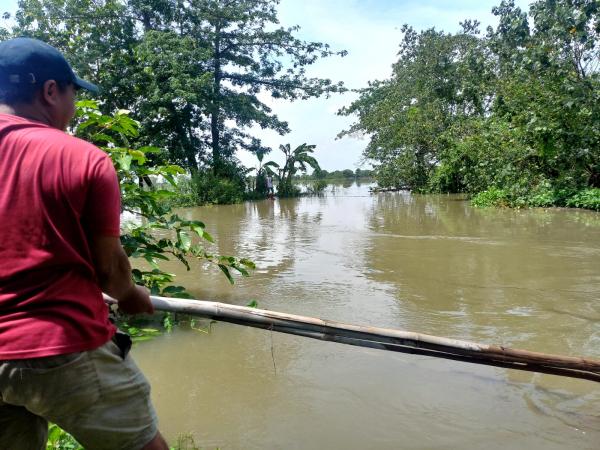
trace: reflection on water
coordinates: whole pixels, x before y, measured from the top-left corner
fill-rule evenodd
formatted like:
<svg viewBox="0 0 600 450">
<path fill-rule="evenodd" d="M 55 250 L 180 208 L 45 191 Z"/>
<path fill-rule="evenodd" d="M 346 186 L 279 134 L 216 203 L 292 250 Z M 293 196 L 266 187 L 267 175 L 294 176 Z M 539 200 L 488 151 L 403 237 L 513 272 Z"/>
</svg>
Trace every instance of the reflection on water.
<svg viewBox="0 0 600 450">
<path fill-rule="evenodd" d="M 186 217 L 203 220 L 218 240 L 218 253 L 243 255 L 255 259 L 258 269 L 250 279 L 241 279 L 233 288 L 214 270 L 177 271 L 179 280 L 198 298 L 242 304 L 254 299 L 264 308 L 348 322 L 396 328 L 556 353 L 600 357 L 600 222 L 598 213 L 566 210 L 475 210 L 457 196 L 422 196 L 405 193 L 369 194 L 368 185 L 330 186 L 326 196 L 187 209 L 180 212 Z M 528 448 L 532 449 L 597 448 L 600 438 L 599 388 L 589 382 L 350 347 L 218 323 L 209 334 L 185 328 L 134 348 L 136 358 L 151 379 L 162 428 L 170 438 L 191 431 L 203 448 L 242 449 L 267 449 Z"/>
</svg>

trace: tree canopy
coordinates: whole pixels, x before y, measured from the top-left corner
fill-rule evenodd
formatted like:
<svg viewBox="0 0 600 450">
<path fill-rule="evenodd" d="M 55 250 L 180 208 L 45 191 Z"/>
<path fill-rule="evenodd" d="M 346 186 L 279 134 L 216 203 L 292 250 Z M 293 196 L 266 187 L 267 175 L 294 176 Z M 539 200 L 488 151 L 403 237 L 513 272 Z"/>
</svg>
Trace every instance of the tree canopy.
<svg viewBox="0 0 600 450">
<path fill-rule="evenodd" d="M 538 0 L 530 6 L 529 17 L 510 0 L 506 0 L 492 10 L 500 23 L 485 34 L 480 33 L 477 22 L 465 21 L 457 34 L 450 34 L 432 29 L 418 32 L 406 24 L 397 62 L 390 79 L 370 83 L 368 87 L 359 91 L 359 98 L 339 113 L 356 117 L 355 123 L 340 135 L 363 134 L 371 139 L 363 155 L 375 163 L 378 183 L 386 187 L 406 187 L 414 190 L 479 193 L 491 188 L 502 190 L 511 204 L 566 204 L 570 196 L 583 189 L 600 188 L 600 5 L 595 0 Z"/>
<path fill-rule="evenodd" d="M 20 0 L 14 28 L 0 37 L 27 36 L 42 39 L 63 51 L 79 73 L 101 86 L 101 108 L 106 113 L 120 109 L 127 109 L 141 124 L 140 140 L 169 150 L 162 156 L 191 170 L 209 166 L 216 174 L 228 176 L 228 164 L 235 164 L 235 150 L 244 149 L 254 152 L 271 150 L 247 130 L 253 126 L 274 130 L 283 135 L 289 131 L 289 125 L 278 117 L 260 98 L 259 94 L 290 100 L 303 99 L 344 91 L 343 85 L 327 79 L 308 76 L 306 69 L 320 58 L 345 55 L 345 51 L 334 52 L 324 43 L 304 41 L 296 37 L 299 26 L 282 27 L 277 16 L 278 0 L 98 0 Z"/>
</svg>

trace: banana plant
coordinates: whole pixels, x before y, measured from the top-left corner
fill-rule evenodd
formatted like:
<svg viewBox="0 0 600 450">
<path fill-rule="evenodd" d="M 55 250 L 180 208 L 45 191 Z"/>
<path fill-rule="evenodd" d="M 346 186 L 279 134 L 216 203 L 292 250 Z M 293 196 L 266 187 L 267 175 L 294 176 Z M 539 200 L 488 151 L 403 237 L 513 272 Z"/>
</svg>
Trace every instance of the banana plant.
<svg viewBox="0 0 600 450">
<path fill-rule="evenodd" d="M 294 192 L 292 185 L 293 176 L 299 171 L 306 173 L 308 166 L 316 170 L 320 170 L 320 166 L 314 156 L 312 155 L 316 146 L 304 143 L 294 149 L 292 149 L 290 144 L 280 145 L 280 150 L 285 154 L 285 162 L 283 167 L 279 167 L 278 172 L 279 183 L 278 192 L 284 195 Z"/>
</svg>

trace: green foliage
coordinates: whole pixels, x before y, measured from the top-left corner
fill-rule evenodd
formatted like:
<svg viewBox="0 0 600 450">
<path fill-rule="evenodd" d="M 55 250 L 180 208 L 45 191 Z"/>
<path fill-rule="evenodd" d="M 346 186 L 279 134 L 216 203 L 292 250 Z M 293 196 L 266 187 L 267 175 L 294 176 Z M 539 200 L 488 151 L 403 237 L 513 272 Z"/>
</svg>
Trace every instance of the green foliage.
<svg viewBox="0 0 600 450">
<path fill-rule="evenodd" d="M 298 197 L 302 195 L 301 189 L 293 183 L 287 184 L 279 184 L 277 192 L 279 197 L 284 198 L 289 198 Z"/>
<path fill-rule="evenodd" d="M 136 326 L 138 321 L 146 320 L 145 319 L 129 318 L 128 319 L 120 318 L 118 325 L 120 330 L 127 333 L 131 338 L 134 343 L 150 340 L 162 334 L 162 330 L 143 324 Z M 168 333 L 173 328 L 163 327 Z"/>
<path fill-rule="evenodd" d="M 290 144 L 280 145 L 280 150 L 284 153 L 285 161 L 284 165 L 279 170 L 278 177 L 279 181 L 278 188 L 278 193 L 280 197 L 294 197 L 300 195 L 300 189 L 293 184 L 293 178 L 298 171 L 306 173 L 308 166 L 315 170 L 320 170 L 319 164 L 312 154 L 316 146 L 304 143 L 294 149 L 291 148 Z"/>
<path fill-rule="evenodd" d="M 530 19 L 510 0 L 501 2 L 492 12 L 498 17 L 498 26 L 487 30 L 486 37 L 479 34 L 476 22 L 463 22 L 460 33 L 450 34 L 430 29 L 418 33 L 406 25 L 398 59 L 390 80 L 372 82 L 350 106 L 339 111 L 343 115 L 355 115 L 358 121 L 340 135 L 368 134 L 371 141 L 363 154 L 375 165 L 377 183 L 383 187 L 404 187 L 419 191 L 483 193 L 475 198 L 475 203 L 490 204 L 496 203 L 515 206 L 594 205 L 593 200 L 576 202 L 572 198 L 581 191 L 581 198 L 594 198 L 582 193 L 600 186 L 600 11 L 598 1 L 538 0 L 530 5 Z"/>
<path fill-rule="evenodd" d="M 440 192 L 460 192 L 477 193 L 494 186 L 517 187 L 523 179 L 533 181 L 538 178 L 536 165 L 528 156 L 531 150 L 523 141 L 523 133 L 518 129 L 509 126 L 506 122 L 493 119 L 478 119 L 459 122 L 448 129 L 444 135 L 445 143 L 440 155 L 440 162 L 429 181 L 429 189 Z"/>
<path fill-rule="evenodd" d="M 201 170 L 192 175 L 191 184 L 194 195 L 196 201 L 196 205 L 209 204 L 228 204 L 239 203 L 245 199 L 246 185 L 246 179 L 242 176 L 238 176 L 234 173 L 228 177 L 225 175 L 215 175 L 211 170 Z"/>
<path fill-rule="evenodd" d="M 79 445 L 75 439 L 69 434 L 56 425 L 50 423 L 48 433 L 48 440 L 46 446 L 46 450 L 83 450 L 83 447 Z"/>
<path fill-rule="evenodd" d="M 508 206 L 509 204 L 506 192 L 500 189 L 494 188 L 489 189 L 481 192 L 474 196 L 471 201 L 472 205 L 478 207 L 489 207 L 493 206 L 497 207 L 502 206 Z"/>
<path fill-rule="evenodd" d="M 515 189 L 507 190 L 493 188 L 477 193 L 471 200 L 472 205 L 478 207 L 502 206 L 521 207 L 539 207 L 562 206 L 582 208 L 600 211 L 600 189 L 596 188 L 587 189 L 580 191 L 575 191 L 567 189 L 560 189 L 552 188 L 549 183 L 542 183 L 533 190 L 529 191 Z"/>
<path fill-rule="evenodd" d="M 566 205 L 572 207 L 584 208 L 593 210 L 600 211 L 600 189 L 596 188 L 591 189 L 587 189 L 577 193 L 566 201 Z"/>
<path fill-rule="evenodd" d="M 320 179 L 313 181 L 308 187 L 308 194 L 311 195 L 315 195 L 320 196 L 324 194 L 325 189 L 326 189 L 328 184 L 326 180 Z"/>
<path fill-rule="evenodd" d="M 486 70 L 485 48 L 475 34 L 477 24 L 465 23 L 463 32 L 453 35 L 431 29 L 418 33 L 406 24 L 403 28 L 404 37 L 400 46 L 399 59 L 393 68 L 393 74 L 391 80 L 371 82 L 368 87 L 359 91 L 360 97 L 348 107 L 339 112 L 343 115 L 357 115 L 358 121 L 339 136 L 369 134 L 371 140 L 364 153 L 365 157 L 375 162 L 375 177 L 382 187 L 406 187 L 416 190 L 425 189 L 439 159 L 439 152 L 443 147 L 442 134 L 450 127 L 455 117 L 477 117 L 482 115 L 490 92 Z"/>
<path fill-rule="evenodd" d="M 326 79 L 306 76 L 306 67 L 323 58 L 347 53 L 332 51 L 327 44 L 305 41 L 296 37 L 299 27 L 280 27 L 277 15 L 278 0 L 192 0 L 188 1 L 126 0 L 83 1 L 78 0 L 20 0 L 12 34 L 39 38 L 63 50 L 79 74 L 100 85 L 103 113 L 126 108 L 139 121 L 141 129 L 140 143 L 168 149 L 168 161 L 187 167 L 191 171 L 207 166 L 221 177 L 230 178 L 227 168 L 236 150 L 242 148 L 254 152 L 266 150 L 260 140 L 245 131 L 253 125 L 282 134 L 289 131 L 288 124 L 277 117 L 259 97 L 259 93 L 289 100 L 311 98 L 345 90 L 342 84 Z M 0 40 L 9 35 L 0 29 Z"/>
<path fill-rule="evenodd" d="M 205 244 L 214 242 L 212 237 L 205 229 L 205 225 L 200 221 L 191 221 L 182 219 L 161 203 L 161 199 L 176 195 L 172 190 L 143 188 L 152 178 L 162 178 L 176 189 L 176 176 L 184 172 L 182 168 L 172 165 L 151 165 L 148 156 L 159 152 L 158 148 L 150 147 L 130 148 L 130 142 L 138 136 L 139 124 L 129 116 L 128 112 L 122 110 L 113 115 L 104 115 L 98 110 L 96 101 L 83 101 L 78 103 L 77 116 L 77 123 L 74 130 L 78 136 L 98 145 L 110 155 L 116 168 L 120 183 L 123 209 L 136 218 L 125 225 L 125 231 L 121 238 L 124 249 L 129 257 L 144 259 L 148 269 L 133 269 L 134 282 L 148 286 L 152 293 L 167 296 L 181 296 L 185 293 L 182 287 L 172 286 L 175 276 L 160 269 L 159 262 L 176 259 L 190 271 L 189 258 L 205 261 L 218 265 L 232 283 L 231 269 L 244 275 L 248 275 L 247 269 L 253 268 L 253 264 L 249 261 L 228 256 L 214 255 L 205 248 Z"/>
</svg>

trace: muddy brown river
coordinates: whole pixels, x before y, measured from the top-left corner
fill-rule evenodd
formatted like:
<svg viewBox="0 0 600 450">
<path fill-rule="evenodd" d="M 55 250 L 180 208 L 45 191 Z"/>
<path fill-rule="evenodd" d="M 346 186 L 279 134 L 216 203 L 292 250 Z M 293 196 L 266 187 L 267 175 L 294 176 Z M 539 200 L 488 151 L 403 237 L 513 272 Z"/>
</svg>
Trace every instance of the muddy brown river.
<svg viewBox="0 0 600 450">
<path fill-rule="evenodd" d="M 475 209 L 457 196 L 426 196 L 397 193 L 369 194 L 368 185 L 331 186 L 326 196 L 186 209 L 180 212 L 184 217 L 203 220 L 218 242 L 216 252 L 249 257 L 258 264 L 254 275 L 231 286 L 219 272 L 196 265 L 191 273 L 173 265 L 179 280 L 196 298 L 245 305 L 256 299 L 260 308 L 360 324 L 393 328 L 552 353 L 600 358 L 600 213 L 565 209 L 547 210 Z M 172 441 L 183 434 L 192 434 L 201 449 L 580 449 L 600 449 L 600 383 L 347 346 L 227 324 L 202 322 L 136 345 L 133 354 L 151 382 L 162 431 Z"/>
</svg>

